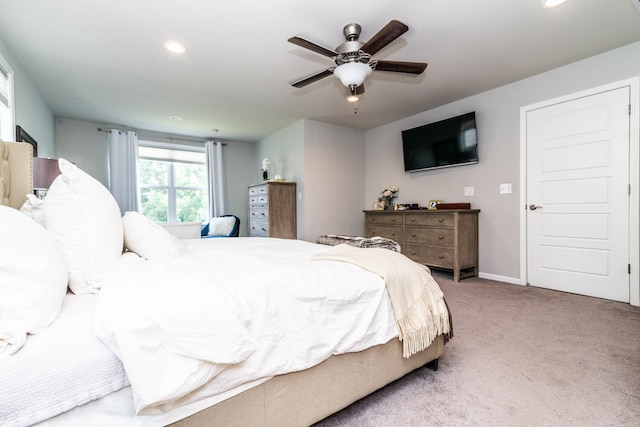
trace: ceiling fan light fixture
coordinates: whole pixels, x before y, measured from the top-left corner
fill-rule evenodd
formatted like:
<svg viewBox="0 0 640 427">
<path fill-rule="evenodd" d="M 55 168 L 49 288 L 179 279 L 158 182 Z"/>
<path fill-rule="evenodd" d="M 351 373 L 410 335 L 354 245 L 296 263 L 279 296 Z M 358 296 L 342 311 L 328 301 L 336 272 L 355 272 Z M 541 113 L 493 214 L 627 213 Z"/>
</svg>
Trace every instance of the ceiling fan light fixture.
<svg viewBox="0 0 640 427">
<path fill-rule="evenodd" d="M 350 88 L 353 86 L 357 87 L 361 85 L 368 76 L 372 73 L 372 69 L 366 64 L 359 62 L 348 62 L 335 68 L 333 74 L 340 79 L 340 80 L 345 87 Z"/>
<path fill-rule="evenodd" d="M 357 95 L 357 86 L 353 85 L 350 85 L 349 88 L 350 93 L 347 97 L 347 101 L 350 102 L 356 102 L 360 99 L 359 98 Z"/>
</svg>

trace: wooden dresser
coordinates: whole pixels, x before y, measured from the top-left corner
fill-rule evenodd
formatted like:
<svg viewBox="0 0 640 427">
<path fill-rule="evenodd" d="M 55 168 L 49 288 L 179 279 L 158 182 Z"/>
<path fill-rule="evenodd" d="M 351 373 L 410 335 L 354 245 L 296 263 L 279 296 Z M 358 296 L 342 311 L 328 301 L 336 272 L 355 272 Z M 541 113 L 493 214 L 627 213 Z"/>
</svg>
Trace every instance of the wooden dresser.
<svg viewBox="0 0 640 427">
<path fill-rule="evenodd" d="M 433 267 L 453 270 L 453 278 L 457 283 L 461 278 L 478 276 L 478 214 L 481 210 L 471 209 L 454 209 L 450 210 L 365 211 L 365 237 L 379 236 L 394 240 L 400 244 L 404 254 L 415 261 Z"/>
<path fill-rule="evenodd" d="M 248 187 L 249 202 L 249 228 L 248 232 L 250 237 L 273 237 L 295 239 L 297 238 L 296 200 L 296 183 L 292 182 L 265 182 L 265 183 L 253 185 Z"/>
</svg>

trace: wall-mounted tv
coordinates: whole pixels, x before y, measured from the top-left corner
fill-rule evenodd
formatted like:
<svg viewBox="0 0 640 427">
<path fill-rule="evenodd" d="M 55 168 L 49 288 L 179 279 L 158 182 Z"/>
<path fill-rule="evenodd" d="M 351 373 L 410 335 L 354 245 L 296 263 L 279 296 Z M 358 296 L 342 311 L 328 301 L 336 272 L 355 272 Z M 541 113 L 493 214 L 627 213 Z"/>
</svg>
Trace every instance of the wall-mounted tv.
<svg viewBox="0 0 640 427">
<path fill-rule="evenodd" d="M 477 134 L 475 112 L 471 112 L 466 114 L 402 131 L 403 150 L 405 171 L 410 172 L 478 163 Z"/>
</svg>

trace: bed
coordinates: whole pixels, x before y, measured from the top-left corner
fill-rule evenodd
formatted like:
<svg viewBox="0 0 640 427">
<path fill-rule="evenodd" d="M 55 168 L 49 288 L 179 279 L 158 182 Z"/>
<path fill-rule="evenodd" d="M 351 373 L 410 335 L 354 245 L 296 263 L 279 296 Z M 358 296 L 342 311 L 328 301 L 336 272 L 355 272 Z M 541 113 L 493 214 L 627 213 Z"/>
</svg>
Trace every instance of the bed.
<svg viewBox="0 0 640 427">
<path fill-rule="evenodd" d="M 431 298 L 438 302 L 430 310 L 431 318 L 415 337 L 398 319 L 398 302 L 407 287 L 388 289 L 392 273 L 367 270 L 366 262 L 391 250 L 332 247 L 294 240 L 258 238 L 178 240 L 131 212 L 114 221 L 106 190 L 73 166 L 60 163 L 67 184 L 55 180 L 44 202 L 31 197 L 31 147 L 27 144 L 0 142 L 3 165 L 0 169 L 0 189 L 10 196 L 2 201 L 13 208 L 10 213 L 5 207 L 0 213 L 19 224 L 2 230 L 10 236 L 25 220 L 47 224 L 33 231 L 36 239 L 55 240 L 63 248 L 69 285 L 46 300 L 58 300 L 58 310 L 32 329 L 4 341 L 12 355 L 0 353 L 0 425 L 55 425 L 298 426 L 311 425 L 425 364 L 437 362 L 451 333 L 449 314 L 438 287 L 424 268 L 415 273 L 430 283 Z M 78 238 L 110 240 L 110 248 L 85 246 L 79 254 L 86 263 L 110 260 L 108 265 L 77 266 L 63 240 Z M 70 197 L 64 185 L 80 187 L 85 194 Z M 363 260 L 346 260 L 354 251 L 369 251 Z M 16 256 L 9 270 L 23 262 L 4 245 L 7 256 Z M 48 266 L 52 278 L 59 267 L 54 261 Z M 81 228 L 76 233 L 62 232 L 70 226 Z M 44 260 L 42 266 L 29 264 L 28 270 L 48 267 Z M 2 316 L 0 312 L 0 349 L 3 340 Z M 215 288 L 206 280 L 216 276 Z M 76 247 L 80 241 L 72 240 L 67 246 Z M 395 257 L 389 265 L 405 262 Z M 43 251 L 46 244 L 28 250 Z"/>
</svg>

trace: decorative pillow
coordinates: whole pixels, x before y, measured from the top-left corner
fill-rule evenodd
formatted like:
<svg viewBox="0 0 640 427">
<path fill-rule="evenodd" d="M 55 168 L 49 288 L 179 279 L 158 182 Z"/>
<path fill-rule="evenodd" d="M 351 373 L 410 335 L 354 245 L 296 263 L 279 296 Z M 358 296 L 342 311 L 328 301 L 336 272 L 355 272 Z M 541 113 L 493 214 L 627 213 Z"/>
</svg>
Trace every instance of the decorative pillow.
<svg viewBox="0 0 640 427">
<path fill-rule="evenodd" d="M 59 314 L 67 288 L 68 273 L 64 254 L 56 241 L 43 227 L 15 209 L 4 206 L 0 206 L 0 263 L 0 352 L 5 350 L 13 354 L 25 343 L 28 333 L 35 334 L 47 328 Z"/>
<path fill-rule="evenodd" d="M 125 213 L 122 218 L 122 222 L 124 231 L 124 243 L 126 249 L 146 259 L 154 259 L 164 257 L 174 257 L 183 254 L 183 247 L 180 241 L 161 226 L 138 212 L 131 211 Z"/>
<path fill-rule="evenodd" d="M 66 257 L 69 270 L 69 286 L 75 294 L 99 292 L 104 279 L 123 251 L 123 230 L 119 206 L 113 196 L 102 184 L 70 162 L 61 158 L 58 163 L 61 173 L 54 181 L 48 191 L 43 204 L 44 210 L 45 228 L 51 232 L 60 245 Z"/>
<path fill-rule="evenodd" d="M 208 236 L 228 236 L 235 224 L 235 217 L 212 217 L 209 223 L 209 227 Z"/>
<path fill-rule="evenodd" d="M 32 194 L 26 194 L 27 199 L 24 203 L 20 209 L 20 211 L 36 222 L 42 226 L 44 226 L 44 214 L 43 205 L 44 201 Z"/>
</svg>

